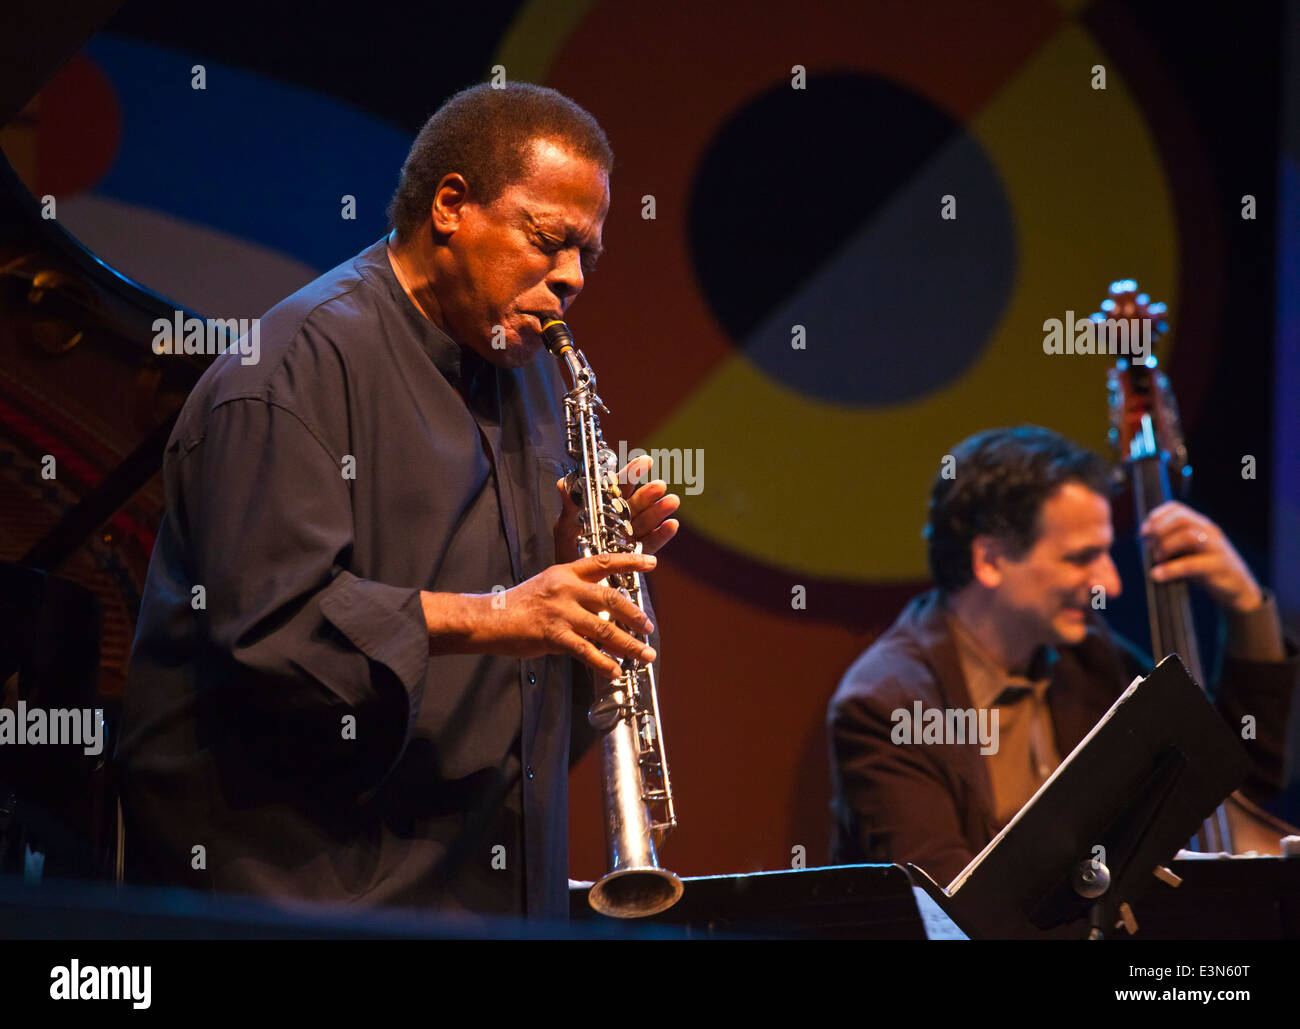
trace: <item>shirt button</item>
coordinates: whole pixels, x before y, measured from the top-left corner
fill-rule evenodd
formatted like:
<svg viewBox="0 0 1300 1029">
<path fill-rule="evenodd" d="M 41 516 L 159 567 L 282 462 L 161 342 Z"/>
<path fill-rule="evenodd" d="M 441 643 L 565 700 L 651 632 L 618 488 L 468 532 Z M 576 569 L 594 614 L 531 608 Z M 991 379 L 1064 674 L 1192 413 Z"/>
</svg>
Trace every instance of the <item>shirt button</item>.
<svg viewBox="0 0 1300 1029">
<path fill-rule="evenodd" d="M 533 780 L 535 776 L 535 772 L 531 765 L 526 767 L 525 774 L 526 772 L 526 776 L 529 780 Z"/>
<path fill-rule="evenodd" d="M 529 671 L 527 675 L 527 681 L 529 685 L 534 685 L 536 682 L 536 677 L 534 672 Z"/>
</svg>

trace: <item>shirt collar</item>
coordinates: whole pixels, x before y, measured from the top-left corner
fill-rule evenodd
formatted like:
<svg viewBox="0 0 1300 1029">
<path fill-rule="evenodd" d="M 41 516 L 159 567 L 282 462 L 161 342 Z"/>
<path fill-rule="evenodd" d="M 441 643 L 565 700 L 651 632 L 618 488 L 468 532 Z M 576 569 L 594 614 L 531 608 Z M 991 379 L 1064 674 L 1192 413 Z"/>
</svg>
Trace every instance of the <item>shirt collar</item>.
<svg viewBox="0 0 1300 1029">
<path fill-rule="evenodd" d="M 961 623 L 953 613 L 947 612 L 946 617 L 952 632 L 972 703 L 976 709 L 994 707 L 1008 687 L 1017 687 L 1030 692 L 1041 702 L 1051 682 L 1058 655 L 1054 648 L 1042 645 L 1033 653 L 1027 675 L 1010 674 Z"/>
<path fill-rule="evenodd" d="M 461 381 L 462 348 L 445 332 L 425 316 L 413 303 L 398 280 L 391 266 L 387 251 L 387 235 L 357 257 L 356 265 L 363 276 L 379 283 L 393 299 L 402 315 L 411 326 L 426 353 L 445 378 L 455 387 Z"/>
</svg>

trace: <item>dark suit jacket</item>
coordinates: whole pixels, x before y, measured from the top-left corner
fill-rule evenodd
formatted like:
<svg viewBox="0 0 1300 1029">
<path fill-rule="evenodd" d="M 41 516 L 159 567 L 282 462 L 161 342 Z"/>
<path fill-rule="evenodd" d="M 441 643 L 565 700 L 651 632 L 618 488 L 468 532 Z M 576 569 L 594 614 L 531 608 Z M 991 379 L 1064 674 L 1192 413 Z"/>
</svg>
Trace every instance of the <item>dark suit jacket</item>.
<svg viewBox="0 0 1300 1029">
<path fill-rule="evenodd" d="M 830 704 L 828 718 L 833 799 L 832 860 L 837 863 L 880 861 L 916 863 L 941 884 L 950 882 L 997 833 L 990 777 L 978 745 L 900 746 L 891 742 L 891 712 L 920 700 L 925 708 L 973 708 L 938 590 L 912 600 L 895 622 L 848 670 Z M 1101 618 L 1094 618 L 1083 643 L 1062 649 L 1047 695 L 1059 754 L 1067 756 L 1136 676 L 1151 669 L 1132 646 L 1110 632 Z M 1284 747 L 1292 691 L 1300 661 L 1290 640 L 1285 662 L 1258 662 L 1224 657 L 1215 703 L 1229 724 L 1240 725 L 1243 714 L 1255 716 L 1258 737 L 1246 743 L 1254 765 L 1243 792 L 1258 800 L 1285 784 Z"/>
</svg>

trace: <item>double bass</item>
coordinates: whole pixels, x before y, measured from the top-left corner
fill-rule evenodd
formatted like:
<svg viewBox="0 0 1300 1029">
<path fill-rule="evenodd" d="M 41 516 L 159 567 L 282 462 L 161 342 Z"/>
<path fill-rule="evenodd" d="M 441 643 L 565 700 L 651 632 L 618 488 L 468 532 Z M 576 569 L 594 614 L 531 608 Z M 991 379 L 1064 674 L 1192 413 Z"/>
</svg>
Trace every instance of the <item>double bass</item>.
<svg viewBox="0 0 1300 1029">
<path fill-rule="evenodd" d="M 1154 354 L 1154 343 L 1167 329 L 1166 304 L 1153 303 L 1132 279 L 1115 281 L 1094 320 L 1123 319 L 1131 329 L 1141 328 L 1146 357 L 1120 358 L 1108 372 L 1109 439 L 1123 467 L 1123 478 L 1131 485 L 1137 522 L 1140 526 L 1150 511 L 1172 499 L 1190 483 L 1191 469 L 1173 391 Z M 1249 853 L 1281 855 L 1281 837 L 1300 834 L 1300 830 L 1270 814 L 1236 790 L 1203 823 L 1187 849 L 1208 853 Z M 1153 655 L 1177 654 L 1197 684 L 1207 689 L 1193 622 L 1188 585 L 1185 580 L 1155 582 L 1150 575 L 1154 560 L 1146 540 L 1140 542 Z"/>
</svg>

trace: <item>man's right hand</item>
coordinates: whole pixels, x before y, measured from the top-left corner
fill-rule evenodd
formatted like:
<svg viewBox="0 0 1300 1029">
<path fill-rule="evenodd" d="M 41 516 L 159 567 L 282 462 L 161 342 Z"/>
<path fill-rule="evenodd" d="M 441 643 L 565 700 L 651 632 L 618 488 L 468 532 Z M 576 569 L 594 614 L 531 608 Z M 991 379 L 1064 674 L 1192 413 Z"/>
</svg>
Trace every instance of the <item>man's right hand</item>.
<svg viewBox="0 0 1300 1029">
<path fill-rule="evenodd" d="M 430 653 L 491 653 L 524 658 L 563 653 L 573 656 L 610 680 L 622 674 L 618 658 L 633 657 L 646 664 L 655 660 L 655 650 L 618 627 L 617 622 L 648 635 L 654 626 L 639 608 L 612 586 L 601 584 L 610 574 L 651 571 L 657 559 L 646 554 L 603 554 L 553 566 L 513 588 L 492 594 L 474 595 L 421 592 L 421 599 L 430 637 Z"/>
</svg>

